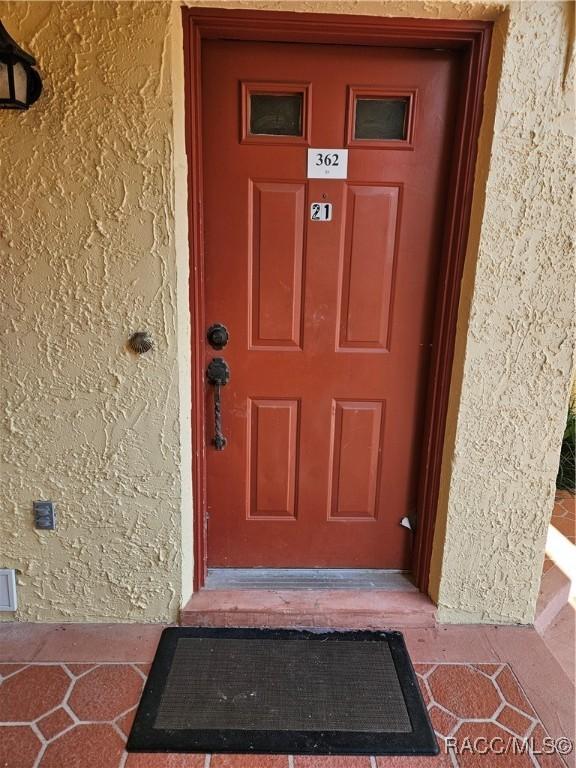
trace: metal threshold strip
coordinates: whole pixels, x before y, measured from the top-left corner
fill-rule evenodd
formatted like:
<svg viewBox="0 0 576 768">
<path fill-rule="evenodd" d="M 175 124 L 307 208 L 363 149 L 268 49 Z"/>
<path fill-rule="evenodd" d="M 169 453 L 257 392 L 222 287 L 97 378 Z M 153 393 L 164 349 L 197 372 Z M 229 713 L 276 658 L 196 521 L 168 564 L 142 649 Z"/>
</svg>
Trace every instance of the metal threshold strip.
<svg viewBox="0 0 576 768">
<path fill-rule="evenodd" d="M 408 572 L 402 571 L 371 569 L 300 569 L 240 568 L 210 568 L 208 572 L 204 589 L 209 590 L 303 590 L 307 589 L 320 590 L 379 590 L 395 592 L 418 592 Z"/>
</svg>

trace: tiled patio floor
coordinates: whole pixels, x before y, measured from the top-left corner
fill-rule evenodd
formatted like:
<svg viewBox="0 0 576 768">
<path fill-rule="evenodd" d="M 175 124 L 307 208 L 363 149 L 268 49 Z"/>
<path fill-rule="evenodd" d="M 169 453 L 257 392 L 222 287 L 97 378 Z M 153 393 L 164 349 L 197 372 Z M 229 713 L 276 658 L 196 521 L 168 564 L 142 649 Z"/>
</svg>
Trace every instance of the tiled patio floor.
<svg viewBox="0 0 576 768">
<path fill-rule="evenodd" d="M 125 625 L 0 625 L 0 658 L 9 660 L 0 664 L 0 768 L 399 768 L 519 766 L 550 768 L 572 765 L 573 756 L 537 755 L 545 733 L 573 738 L 570 727 L 574 705 L 572 688 L 536 633 L 531 628 L 497 627 L 454 627 L 405 630 L 405 636 L 443 753 L 437 758 L 422 758 L 183 755 L 127 755 L 123 748 L 161 627 Z M 535 754 L 445 754 L 445 736 L 455 736 L 461 749 L 478 737 L 502 739 L 500 745 L 514 739 L 533 738 Z"/>
<path fill-rule="evenodd" d="M 0 765 L 4 768 L 120 768 L 171 768 L 263 766 L 289 767 L 288 757 L 232 756 L 215 755 L 208 759 L 202 755 L 159 756 L 126 755 L 124 747 L 148 668 L 147 664 L 4 664 L 0 666 Z M 502 739 L 534 737 L 535 744 L 541 744 L 546 731 L 507 664 L 430 664 L 417 664 L 416 670 L 435 730 L 445 753 L 443 737 L 452 735 L 457 738 L 498 737 Z M 446 754 L 434 760 L 377 758 L 375 763 L 383 768 L 408 765 L 464 766 L 475 765 L 475 760 L 462 755 L 454 764 Z M 296 757 L 291 761 L 296 768 L 371 766 L 370 758 L 322 758 Z M 559 757 L 533 761 L 523 754 L 505 765 L 563 766 Z"/>
</svg>

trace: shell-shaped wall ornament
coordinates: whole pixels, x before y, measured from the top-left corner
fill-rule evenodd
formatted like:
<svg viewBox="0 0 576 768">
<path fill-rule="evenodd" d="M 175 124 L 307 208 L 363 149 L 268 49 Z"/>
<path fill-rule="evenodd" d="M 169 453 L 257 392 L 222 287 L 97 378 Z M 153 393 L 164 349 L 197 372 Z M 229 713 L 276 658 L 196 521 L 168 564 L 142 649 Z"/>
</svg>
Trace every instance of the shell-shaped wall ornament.
<svg viewBox="0 0 576 768">
<path fill-rule="evenodd" d="M 128 341 L 128 345 L 132 351 L 138 354 L 144 354 L 153 348 L 153 342 L 149 332 L 135 332 L 130 337 Z"/>
</svg>

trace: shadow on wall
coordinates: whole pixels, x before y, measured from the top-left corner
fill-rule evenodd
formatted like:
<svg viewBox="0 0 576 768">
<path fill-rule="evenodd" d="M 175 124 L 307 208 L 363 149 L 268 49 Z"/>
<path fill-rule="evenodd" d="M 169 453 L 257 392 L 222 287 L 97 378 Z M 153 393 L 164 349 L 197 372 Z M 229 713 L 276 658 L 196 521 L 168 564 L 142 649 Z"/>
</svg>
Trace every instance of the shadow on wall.
<svg viewBox="0 0 576 768">
<path fill-rule="evenodd" d="M 573 388 L 573 393 L 568 411 L 566 426 L 561 447 L 559 468 L 556 482 L 556 486 L 558 490 L 570 491 L 572 493 L 576 493 L 576 393 Z"/>
</svg>

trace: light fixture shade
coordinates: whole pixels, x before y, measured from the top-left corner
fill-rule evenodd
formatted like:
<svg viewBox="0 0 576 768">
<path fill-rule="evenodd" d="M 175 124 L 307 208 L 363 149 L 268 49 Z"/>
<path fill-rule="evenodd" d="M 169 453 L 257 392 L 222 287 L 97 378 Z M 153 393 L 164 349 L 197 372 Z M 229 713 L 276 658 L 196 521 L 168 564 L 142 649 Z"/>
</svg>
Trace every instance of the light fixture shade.
<svg viewBox="0 0 576 768">
<path fill-rule="evenodd" d="M 17 45 L 7 32 L 4 26 L 0 21 L 0 109 L 26 109 L 37 100 L 42 91 L 42 84 L 40 76 L 34 68 L 36 62 L 34 58 Z"/>
</svg>

